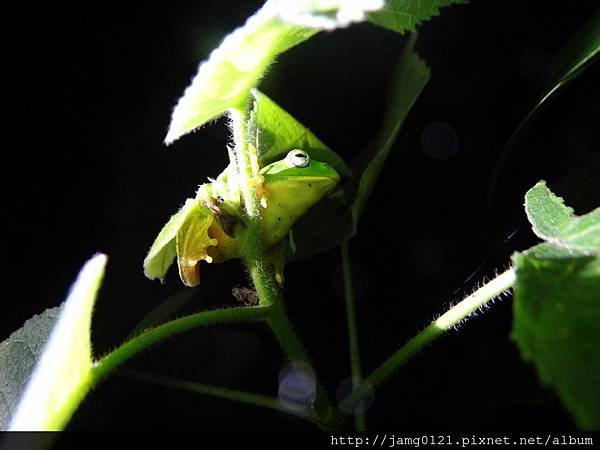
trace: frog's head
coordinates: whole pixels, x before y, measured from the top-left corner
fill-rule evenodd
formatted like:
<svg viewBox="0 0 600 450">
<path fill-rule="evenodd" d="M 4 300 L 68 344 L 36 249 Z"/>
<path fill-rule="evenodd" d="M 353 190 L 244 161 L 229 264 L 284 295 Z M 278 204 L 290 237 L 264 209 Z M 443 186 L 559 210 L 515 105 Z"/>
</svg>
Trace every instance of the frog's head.
<svg viewBox="0 0 600 450">
<path fill-rule="evenodd" d="M 276 242 L 282 238 L 289 230 L 297 219 L 304 215 L 312 206 L 333 190 L 340 180 L 340 176 L 333 167 L 328 164 L 314 160 L 304 151 L 296 149 L 289 152 L 285 158 L 264 167 L 260 172 L 264 179 L 263 187 L 266 192 L 267 200 L 267 206 L 262 214 L 269 241 Z"/>
<path fill-rule="evenodd" d="M 303 150 L 296 149 L 289 152 L 285 158 L 264 167 L 260 172 L 264 179 L 265 187 L 278 198 L 285 198 L 294 203 L 310 203 L 310 206 L 332 191 L 340 180 L 339 174 L 328 164 L 314 160 Z M 282 190 L 286 191 L 284 196 Z"/>
</svg>

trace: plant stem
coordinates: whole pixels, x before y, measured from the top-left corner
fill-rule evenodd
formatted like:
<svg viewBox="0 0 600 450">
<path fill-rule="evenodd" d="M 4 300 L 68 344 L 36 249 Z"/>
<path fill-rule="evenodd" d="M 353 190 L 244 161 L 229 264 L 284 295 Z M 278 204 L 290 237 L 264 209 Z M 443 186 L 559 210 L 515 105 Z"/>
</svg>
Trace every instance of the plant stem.
<svg viewBox="0 0 600 450">
<path fill-rule="evenodd" d="M 242 196 L 246 217 L 246 228 L 244 232 L 244 260 L 255 284 L 260 304 L 267 306 L 272 304 L 274 300 L 273 288 L 274 284 L 272 278 L 266 269 L 264 254 L 261 243 L 262 242 L 260 204 L 257 193 L 257 185 L 260 176 L 258 170 L 256 155 L 252 155 L 248 146 L 247 125 L 248 115 L 246 106 L 237 107 L 229 110 L 230 126 L 233 134 L 237 163 L 239 186 Z"/>
<path fill-rule="evenodd" d="M 291 363 L 303 363 L 313 367 L 313 366 L 304 349 L 281 303 L 279 303 L 270 308 L 267 320 L 273 331 L 277 340 Z M 333 408 L 329 399 L 326 391 L 316 376 L 316 395 L 313 406 L 317 423 L 323 428 L 329 428 L 331 420 Z"/>
<path fill-rule="evenodd" d="M 139 352 L 156 343 L 172 335 L 199 327 L 216 323 L 264 320 L 267 315 L 269 308 L 258 306 L 256 307 L 240 307 L 218 310 L 205 311 L 179 318 L 150 329 L 126 342 L 96 362 L 91 370 L 94 382 L 100 381 L 116 368 Z"/>
<path fill-rule="evenodd" d="M 348 243 L 345 242 L 340 245 L 341 251 L 344 287 L 349 343 L 350 356 L 352 376 L 352 390 L 356 389 L 362 380 L 362 372 L 360 354 L 354 304 L 355 303 Z M 355 425 L 356 431 L 366 431 L 366 419 L 363 404 L 358 404 L 354 412 Z"/>
<path fill-rule="evenodd" d="M 233 108 L 229 110 L 230 124 L 234 138 L 240 189 L 246 214 L 246 227 L 243 238 L 244 246 L 244 261 L 249 271 L 259 299 L 259 304 L 270 308 L 267 320 L 285 353 L 292 362 L 302 362 L 311 364 L 285 312 L 280 289 L 274 279 L 273 273 L 266 260 L 262 246 L 262 229 L 259 197 L 257 190 L 261 181 L 258 164 L 257 155 L 251 153 L 258 150 L 248 147 L 247 126 L 248 116 L 246 102 L 237 108 Z M 327 427 L 330 420 L 333 409 L 326 392 L 317 380 L 317 394 L 314 404 L 315 418 L 320 427 Z"/>
<path fill-rule="evenodd" d="M 515 279 L 514 269 L 509 269 L 487 283 L 435 320 L 422 331 L 410 340 L 387 360 L 366 378 L 364 382 L 340 403 L 340 408 L 344 411 L 352 410 L 353 406 L 364 400 L 367 395 L 385 381 L 416 354 L 426 346 L 479 308 L 513 286 Z"/>
<path fill-rule="evenodd" d="M 263 395 L 206 384 L 187 381 L 165 376 L 135 371 L 125 370 L 119 370 L 118 374 L 128 378 L 156 384 L 163 386 L 211 396 L 219 398 L 274 410 L 294 415 L 312 422 L 314 419 L 305 409 L 292 409 L 287 407 L 277 399 Z"/>
<path fill-rule="evenodd" d="M 235 108 L 229 110 L 230 125 L 235 145 L 234 149 L 237 161 L 239 187 L 241 192 L 245 210 L 248 218 L 253 219 L 260 220 L 260 215 L 259 202 L 256 190 L 257 185 L 255 181 L 259 175 L 257 164 L 253 163 L 253 156 L 248 148 L 248 142 L 247 125 L 248 117 L 247 108 L 244 101 L 242 106 Z"/>
</svg>

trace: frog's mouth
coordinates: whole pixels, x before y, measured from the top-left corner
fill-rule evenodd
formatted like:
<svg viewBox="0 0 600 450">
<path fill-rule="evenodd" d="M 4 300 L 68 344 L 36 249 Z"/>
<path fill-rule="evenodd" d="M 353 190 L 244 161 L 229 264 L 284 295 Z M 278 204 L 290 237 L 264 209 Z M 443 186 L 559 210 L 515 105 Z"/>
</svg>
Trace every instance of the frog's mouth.
<svg viewBox="0 0 600 450">
<path fill-rule="evenodd" d="M 339 183 L 340 179 L 339 175 L 336 174 L 331 176 L 305 177 L 303 179 L 303 184 L 306 189 L 316 189 L 325 194 L 329 193 Z"/>
<path fill-rule="evenodd" d="M 340 176 L 336 173 L 329 176 L 303 176 L 300 181 L 292 177 L 282 182 L 279 186 L 284 183 L 289 183 L 290 190 L 298 192 L 298 190 L 311 190 L 315 193 L 319 193 L 325 195 L 332 191 L 336 187 L 340 180 Z"/>
</svg>

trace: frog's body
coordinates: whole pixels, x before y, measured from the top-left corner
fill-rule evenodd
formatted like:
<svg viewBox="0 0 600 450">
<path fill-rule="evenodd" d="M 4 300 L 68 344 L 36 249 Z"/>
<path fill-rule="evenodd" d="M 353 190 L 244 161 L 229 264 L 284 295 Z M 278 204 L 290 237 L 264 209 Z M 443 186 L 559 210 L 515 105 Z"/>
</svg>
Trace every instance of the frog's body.
<svg viewBox="0 0 600 450">
<path fill-rule="evenodd" d="M 190 287 L 199 284 L 199 264 L 201 260 L 218 263 L 244 256 L 243 238 L 246 225 L 238 178 L 235 167 L 230 165 L 217 179 L 200 186 L 194 199 L 188 199 L 180 211 L 173 216 L 156 239 L 144 263 L 145 275 L 152 279 L 163 278 L 176 256 L 182 281 Z M 296 221 L 322 198 L 333 190 L 339 181 L 339 175 L 330 165 L 310 159 L 302 150 L 292 150 L 285 159 L 270 164 L 261 169 L 259 179 L 253 182 L 261 201 L 262 237 L 265 249 L 272 249 L 286 237 Z"/>
</svg>

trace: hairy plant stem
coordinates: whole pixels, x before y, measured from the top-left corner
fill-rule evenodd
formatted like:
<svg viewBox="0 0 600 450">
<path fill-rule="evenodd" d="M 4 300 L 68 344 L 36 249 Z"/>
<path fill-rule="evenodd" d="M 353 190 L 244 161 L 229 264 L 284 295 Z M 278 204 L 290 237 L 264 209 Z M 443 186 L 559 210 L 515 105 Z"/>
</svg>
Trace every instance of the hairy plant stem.
<svg viewBox="0 0 600 450">
<path fill-rule="evenodd" d="M 94 383 L 104 378 L 119 366 L 139 352 L 173 335 L 202 326 L 221 323 L 247 321 L 266 320 L 269 308 L 260 306 L 254 307 L 240 307 L 218 310 L 204 311 L 179 318 L 147 330 L 121 345 L 114 350 L 97 361 L 92 369 Z"/>
<path fill-rule="evenodd" d="M 435 320 L 403 346 L 374 371 L 350 394 L 340 403 L 340 410 L 345 411 L 352 411 L 356 405 L 363 401 L 372 391 L 394 374 L 398 369 L 404 365 L 415 355 L 430 343 L 446 332 L 479 308 L 513 286 L 515 279 L 514 269 L 509 269 L 496 277 L 454 306 Z M 335 418 L 340 420 L 340 416 Z"/>
<path fill-rule="evenodd" d="M 356 389 L 362 380 L 362 372 L 355 311 L 355 302 L 348 243 L 345 242 L 340 245 L 341 252 L 344 287 L 344 293 L 346 308 L 350 358 L 352 375 L 352 390 Z M 354 413 L 355 427 L 357 431 L 366 431 L 366 420 L 363 405 L 359 403 Z"/>
<path fill-rule="evenodd" d="M 292 364 L 304 363 L 312 368 L 313 366 L 305 351 L 301 342 L 295 332 L 293 326 L 284 310 L 282 303 L 277 304 L 269 307 L 269 312 L 267 320 L 276 338 Z M 313 405 L 313 411 L 315 415 L 315 421 L 322 429 L 331 429 L 332 421 L 333 408 L 326 391 L 320 382 L 318 376 L 316 376 L 316 396 Z"/>
<path fill-rule="evenodd" d="M 261 225 L 260 202 L 257 194 L 257 187 L 260 179 L 257 164 L 253 163 L 253 155 L 248 147 L 247 126 L 248 115 L 245 107 L 231 109 L 229 113 L 231 130 L 233 134 L 237 164 L 239 185 L 246 215 L 246 227 L 244 231 L 244 261 L 249 270 L 256 288 L 259 299 L 261 305 L 271 305 L 275 300 L 272 290 L 273 281 L 269 275 L 265 262 L 264 254 L 261 243 L 262 238 Z"/>
<path fill-rule="evenodd" d="M 244 261 L 250 274 L 258 296 L 260 305 L 270 308 L 267 320 L 283 350 L 292 363 L 302 362 L 310 365 L 310 361 L 285 311 L 281 291 L 274 278 L 273 272 L 265 257 L 262 246 L 262 229 L 259 196 L 257 190 L 261 181 L 256 155 L 251 154 L 257 150 L 248 146 L 247 125 L 248 119 L 247 102 L 243 102 L 238 108 L 232 108 L 229 113 L 234 140 L 240 188 L 246 215 L 246 228 L 244 232 Z M 333 409 L 326 392 L 317 379 L 317 389 L 316 398 L 313 405 L 316 423 L 323 428 L 328 428 L 330 423 Z"/>
</svg>

